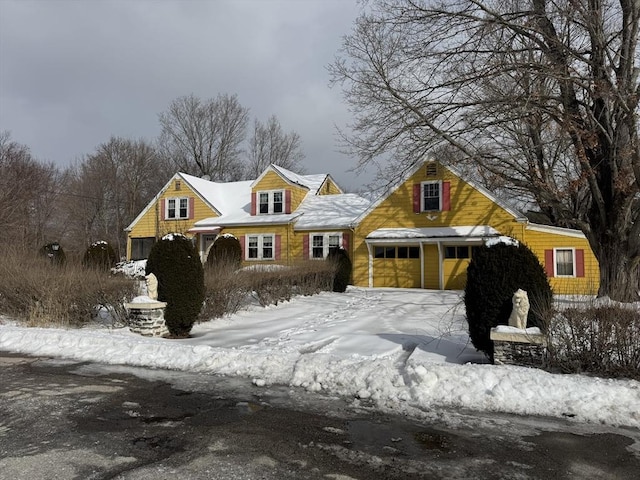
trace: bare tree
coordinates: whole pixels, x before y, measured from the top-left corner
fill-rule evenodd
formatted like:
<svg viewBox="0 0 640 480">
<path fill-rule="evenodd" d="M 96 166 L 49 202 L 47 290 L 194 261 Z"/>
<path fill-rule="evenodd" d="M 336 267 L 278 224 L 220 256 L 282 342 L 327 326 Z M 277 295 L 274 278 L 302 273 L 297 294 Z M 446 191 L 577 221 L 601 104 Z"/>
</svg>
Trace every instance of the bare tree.
<svg viewBox="0 0 640 480">
<path fill-rule="evenodd" d="M 272 115 L 264 125 L 257 118 L 254 122 L 253 134 L 249 140 L 247 172 L 246 176 L 250 178 L 257 178 L 271 163 L 302 174 L 301 163 L 305 157 L 301 149 L 300 136 L 295 132 L 285 133 L 276 117 Z"/>
<path fill-rule="evenodd" d="M 583 230 L 600 264 L 600 294 L 624 301 L 638 300 L 640 285 L 640 149 L 638 135 L 640 59 L 638 49 L 640 2 L 634 0 L 453 0 L 445 2 L 425 0 L 373 0 L 356 22 L 353 33 L 345 38 L 342 52 L 330 68 L 333 81 L 342 84 L 355 119 L 351 133 L 343 136 L 348 150 L 358 155 L 360 168 L 382 155 L 390 155 L 389 172 L 400 173 L 443 144 L 457 149 L 460 162 L 474 162 L 479 170 L 516 194 L 532 199 L 558 225 Z"/>
<path fill-rule="evenodd" d="M 28 147 L 12 141 L 9 132 L 1 132 L 0 137 L 0 201 L 3 207 L 0 211 L 0 227 L 3 232 L 3 240 L 13 242 L 23 247 L 37 248 L 46 242 L 59 239 L 55 216 L 59 199 L 60 173 L 53 164 L 40 163 L 32 156 Z"/>
<path fill-rule="evenodd" d="M 221 181 L 239 180 L 243 174 L 243 165 L 241 160 L 242 144 L 245 138 L 248 119 L 248 109 L 241 106 L 236 96 L 220 95 L 216 98 L 204 101 L 192 95 L 177 98 L 170 105 L 168 110 L 158 115 L 162 130 L 159 143 L 165 155 L 170 158 L 176 168 L 182 172 L 198 176 L 209 176 L 212 180 Z"/>
<path fill-rule="evenodd" d="M 122 255 L 126 247 L 126 234 L 124 230 L 127 226 L 166 182 L 170 175 L 161 165 L 158 169 L 158 159 L 154 148 L 143 140 L 135 141 L 118 137 L 111 137 L 109 141 L 98 146 L 93 154 L 87 156 L 77 165 L 67 171 L 67 191 L 70 192 L 67 201 L 67 208 L 69 212 L 69 229 L 74 232 L 74 238 L 83 244 L 76 247 L 83 248 L 98 240 L 109 241 Z"/>
</svg>

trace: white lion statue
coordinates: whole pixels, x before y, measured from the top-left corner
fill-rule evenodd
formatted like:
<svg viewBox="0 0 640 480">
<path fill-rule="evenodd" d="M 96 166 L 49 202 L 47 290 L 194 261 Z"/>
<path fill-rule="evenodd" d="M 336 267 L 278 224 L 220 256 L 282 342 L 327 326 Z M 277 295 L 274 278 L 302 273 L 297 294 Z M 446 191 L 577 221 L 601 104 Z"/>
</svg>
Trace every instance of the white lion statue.
<svg viewBox="0 0 640 480">
<path fill-rule="evenodd" d="M 144 278 L 146 279 L 147 293 L 148 297 L 156 301 L 158 297 L 158 281 L 156 276 L 152 273 L 151 273 Z"/>
<path fill-rule="evenodd" d="M 513 308 L 508 321 L 508 325 L 514 327 L 521 329 L 526 329 L 527 319 L 530 305 L 527 292 L 519 288 L 513 295 L 512 300 Z"/>
</svg>

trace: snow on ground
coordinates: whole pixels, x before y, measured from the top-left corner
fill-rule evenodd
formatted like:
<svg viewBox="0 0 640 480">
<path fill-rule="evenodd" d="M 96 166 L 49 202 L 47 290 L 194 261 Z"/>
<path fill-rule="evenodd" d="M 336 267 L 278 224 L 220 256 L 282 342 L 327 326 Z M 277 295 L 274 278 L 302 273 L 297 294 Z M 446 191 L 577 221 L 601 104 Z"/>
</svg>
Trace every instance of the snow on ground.
<svg viewBox="0 0 640 480">
<path fill-rule="evenodd" d="M 488 365 L 469 343 L 460 292 L 410 289 L 371 289 L 350 287 L 345 294 L 328 293 L 303 297 L 265 308 L 253 306 L 232 316 L 196 325 L 190 339 L 176 340 L 142 337 L 122 328 L 47 329 L 0 325 L 0 350 L 36 355 L 62 357 L 77 360 L 246 377 L 259 386 L 281 384 L 304 387 L 309 390 L 363 399 L 381 409 L 405 413 L 418 410 L 424 412 L 439 408 L 456 408 L 527 415 L 567 417 L 580 421 L 640 427 L 640 382 L 597 378 L 580 375 L 559 375 L 524 367 Z"/>
</svg>

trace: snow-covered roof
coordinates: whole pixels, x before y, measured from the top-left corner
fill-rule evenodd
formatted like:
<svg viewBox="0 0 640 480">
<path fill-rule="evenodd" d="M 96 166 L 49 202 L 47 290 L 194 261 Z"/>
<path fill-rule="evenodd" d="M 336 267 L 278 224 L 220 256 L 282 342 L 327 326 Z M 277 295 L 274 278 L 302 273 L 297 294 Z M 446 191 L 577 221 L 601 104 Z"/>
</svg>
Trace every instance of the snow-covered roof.
<svg viewBox="0 0 640 480">
<path fill-rule="evenodd" d="M 499 236 L 501 234 L 491 226 L 483 225 L 477 225 L 475 226 L 428 227 L 426 228 L 384 228 L 378 229 L 370 233 L 365 239 L 369 240 L 426 239 L 460 238 L 458 239 L 468 238 L 481 239 L 487 237 Z"/>
<path fill-rule="evenodd" d="M 250 195 L 252 181 L 223 182 L 214 182 L 190 175 L 182 173 L 178 174 L 189 184 L 196 193 L 200 194 L 203 199 L 217 210 L 223 215 L 231 213 L 250 205 L 251 199 Z"/>
<path fill-rule="evenodd" d="M 308 195 L 304 200 L 298 209 L 302 214 L 294 226 L 294 230 L 306 230 L 314 228 L 343 228 L 353 226 L 355 219 L 369 206 L 370 201 L 355 194 L 336 194 L 334 195 Z"/>
<path fill-rule="evenodd" d="M 245 208 L 232 212 L 227 215 L 223 215 L 219 217 L 209 217 L 194 223 L 195 229 L 211 227 L 220 227 L 252 225 L 266 225 L 270 224 L 277 225 L 290 223 L 300 216 L 299 211 L 289 214 L 276 214 L 250 215 L 250 205 Z"/>
<path fill-rule="evenodd" d="M 295 173 L 274 164 L 271 164 L 257 179 L 253 181 L 251 185 L 252 187 L 258 183 L 269 171 L 273 171 L 285 180 L 292 184 L 297 184 L 310 190 L 313 194 L 317 194 L 317 193 L 325 181 L 329 176 L 325 174 L 303 175 Z"/>
</svg>

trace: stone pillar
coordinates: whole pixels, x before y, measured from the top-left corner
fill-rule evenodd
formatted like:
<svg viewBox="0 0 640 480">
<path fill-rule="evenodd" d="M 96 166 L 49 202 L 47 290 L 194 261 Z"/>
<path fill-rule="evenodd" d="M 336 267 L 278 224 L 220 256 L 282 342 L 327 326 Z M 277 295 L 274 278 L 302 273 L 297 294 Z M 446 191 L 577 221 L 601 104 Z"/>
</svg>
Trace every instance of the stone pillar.
<svg viewBox="0 0 640 480">
<path fill-rule="evenodd" d="M 546 336 L 541 333 L 539 328 L 535 327 L 524 329 L 501 325 L 491 329 L 490 338 L 494 344 L 494 363 L 500 365 L 517 365 L 535 367 L 542 367 L 545 360 L 547 341 Z"/>
<path fill-rule="evenodd" d="M 144 302 L 137 302 L 134 298 L 134 302 L 124 304 L 128 312 L 129 328 L 132 332 L 140 334 L 144 336 L 163 336 L 169 333 L 165 323 L 164 314 L 164 310 L 166 306 L 166 302 L 155 301 L 151 300 Z"/>
</svg>

